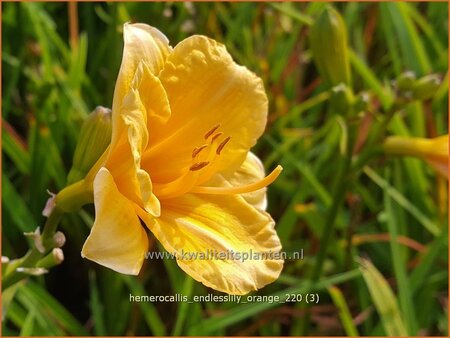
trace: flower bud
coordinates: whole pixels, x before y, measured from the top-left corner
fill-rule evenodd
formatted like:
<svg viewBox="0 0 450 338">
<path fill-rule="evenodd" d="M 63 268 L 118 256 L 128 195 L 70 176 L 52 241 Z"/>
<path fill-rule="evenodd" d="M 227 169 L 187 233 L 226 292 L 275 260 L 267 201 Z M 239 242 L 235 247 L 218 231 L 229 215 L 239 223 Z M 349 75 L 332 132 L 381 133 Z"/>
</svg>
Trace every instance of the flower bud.
<svg viewBox="0 0 450 338">
<path fill-rule="evenodd" d="M 396 87 L 399 92 L 406 92 L 411 90 L 416 79 L 415 73 L 411 71 L 406 71 L 398 76 L 395 81 L 395 83 Z"/>
<path fill-rule="evenodd" d="M 7 269 L 9 266 L 10 261 L 9 257 L 5 256 L 1 256 L 1 267 L 2 275 L 4 276 L 6 273 Z"/>
<path fill-rule="evenodd" d="M 355 98 L 353 93 L 351 89 L 343 83 L 342 83 L 332 88 L 332 92 L 330 100 L 331 100 L 331 106 L 334 113 L 341 115 L 350 115 L 352 110 L 353 110 L 353 106 L 355 102 Z"/>
<path fill-rule="evenodd" d="M 45 248 L 42 242 L 42 238 L 39 227 L 37 227 L 34 232 L 25 232 L 24 235 L 25 236 L 29 238 L 33 241 L 36 248 L 40 253 L 44 253 L 45 252 Z"/>
<path fill-rule="evenodd" d="M 48 273 L 48 270 L 44 268 L 38 267 L 34 268 L 24 267 L 18 267 L 16 270 L 17 272 L 26 274 L 32 276 L 40 276 L 44 274 Z"/>
<path fill-rule="evenodd" d="M 397 155 L 411 156 L 420 158 L 424 160 L 436 170 L 440 174 L 448 179 L 449 138 L 448 134 L 442 136 L 430 139 L 426 138 L 419 138 L 396 136 L 387 137 L 383 144 L 383 149 L 386 154 Z"/>
<path fill-rule="evenodd" d="M 355 99 L 354 106 L 354 111 L 357 113 L 364 111 L 364 112 L 373 110 L 372 101 L 372 97 L 370 92 L 359 92 Z"/>
<path fill-rule="evenodd" d="M 73 164 L 68 176 L 68 185 L 84 178 L 89 171 L 106 149 L 110 143 L 112 130 L 111 114 L 111 110 L 100 106 L 92 112 L 84 122 L 81 129 L 79 138 L 74 155 Z"/>
<path fill-rule="evenodd" d="M 52 237 L 47 239 L 43 244 L 44 247 L 47 248 L 58 248 L 62 247 L 65 243 L 66 239 L 64 234 L 60 231 L 57 231 Z"/>
<path fill-rule="evenodd" d="M 42 268 L 47 269 L 53 267 L 62 263 L 64 259 L 64 255 L 62 250 L 59 248 L 54 248 L 50 253 L 40 260 L 38 262 L 36 265 L 37 268 Z"/>
<path fill-rule="evenodd" d="M 322 79 L 331 86 L 335 86 L 341 83 L 349 85 L 351 80 L 350 68 L 349 64 L 347 46 L 347 31 L 346 26 L 340 14 L 330 6 L 327 6 L 322 12 L 311 27 L 310 36 L 310 43 L 314 60 Z"/>
<path fill-rule="evenodd" d="M 414 99 L 419 100 L 426 100 L 432 98 L 435 94 L 439 87 L 441 83 L 440 77 L 436 74 L 430 74 L 419 79 L 414 82 L 412 89 L 412 94 Z"/>
</svg>

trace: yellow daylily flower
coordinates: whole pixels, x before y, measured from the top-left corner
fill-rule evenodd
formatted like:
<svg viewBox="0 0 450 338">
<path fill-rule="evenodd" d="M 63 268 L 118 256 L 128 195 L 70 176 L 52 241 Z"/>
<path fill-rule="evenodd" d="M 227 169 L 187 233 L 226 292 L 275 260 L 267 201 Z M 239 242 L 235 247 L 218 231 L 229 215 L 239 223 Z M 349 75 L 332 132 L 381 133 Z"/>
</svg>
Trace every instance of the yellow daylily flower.
<svg viewBox="0 0 450 338">
<path fill-rule="evenodd" d="M 389 154 L 411 156 L 422 158 L 428 163 L 441 175 L 448 179 L 449 140 L 448 134 L 434 138 L 419 138 L 396 136 L 387 137 L 383 145 L 384 151 Z"/>
<path fill-rule="evenodd" d="M 144 24 L 125 24 L 123 58 L 115 89 L 112 108 L 113 120 L 112 140 L 109 148 L 92 171 L 95 208 L 96 216 L 92 230 L 82 249 L 82 256 L 124 274 L 139 274 L 148 246 L 148 239 L 142 221 L 169 253 L 191 252 L 202 253 L 212 252 L 265 253 L 270 255 L 261 260 L 217 259 L 186 259 L 179 256 L 176 263 L 188 274 L 208 287 L 232 294 L 244 294 L 262 287 L 278 278 L 284 261 L 269 253 L 280 253 L 281 245 L 271 217 L 265 210 L 265 187 L 275 180 L 282 168 L 278 167 L 266 177 L 260 160 L 249 151 L 263 132 L 267 119 L 268 102 L 261 79 L 245 68 L 236 64 L 223 45 L 204 36 L 191 36 L 172 48 L 164 35 L 156 29 Z"/>
</svg>

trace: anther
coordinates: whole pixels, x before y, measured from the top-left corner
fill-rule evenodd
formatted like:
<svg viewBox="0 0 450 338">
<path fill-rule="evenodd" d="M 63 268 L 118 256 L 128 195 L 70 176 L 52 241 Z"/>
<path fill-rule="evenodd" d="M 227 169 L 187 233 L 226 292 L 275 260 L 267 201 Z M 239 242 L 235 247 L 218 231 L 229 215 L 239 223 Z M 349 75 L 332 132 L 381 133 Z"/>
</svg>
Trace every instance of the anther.
<svg viewBox="0 0 450 338">
<path fill-rule="evenodd" d="M 216 154 L 219 155 L 220 155 L 221 152 L 227 143 L 230 141 L 231 137 L 230 136 L 228 137 L 220 143 L 216 150 Z"/>
<path fill-rule="evenodd" d="M 195 147 L 192 152 L 192 158 L 194 158 L 204 149 L 209 145 L 203 144 L 205 145 L 203 145 L 199 147 Z"/>
<path fill-rule="evenodd" d="M 211 162 L 207 161 L 202 161 L 204 162 L 199 162 L 194 164 L 190 167 L 190 171 L 196 171 L 201 169 L 208 165 Z"/>
<path fill-rule="evenodd" d="M 211 139 L 211 144 L 213 143 L 215 139 L 216 139 L 222 135 L 224 134 L 222 132 L 218 132 L 218 133 L 214 135 Z"/>
<path fill-rule="evenodd" d="M 209 130 L 204 136 L 204 138 L 205 140 L 209 138 L 220 126 L 220 124 L 218 124 L 216 125 Z"/>
</svg>

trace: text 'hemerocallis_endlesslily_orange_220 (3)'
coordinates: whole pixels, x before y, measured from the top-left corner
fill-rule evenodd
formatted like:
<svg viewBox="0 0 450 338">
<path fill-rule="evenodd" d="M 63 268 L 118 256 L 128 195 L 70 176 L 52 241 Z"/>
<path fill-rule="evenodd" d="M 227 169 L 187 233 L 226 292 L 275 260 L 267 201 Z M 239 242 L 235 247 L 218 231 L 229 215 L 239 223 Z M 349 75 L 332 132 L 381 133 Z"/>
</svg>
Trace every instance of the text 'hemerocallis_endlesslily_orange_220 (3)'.
<svg viewBox="0 0 450 338">
<path fill-rule="evenodd" d="M 268 111 L 268 100 L 261 79 L 245 67 L 237 65 L 222 44 L 204 36 L 190 36 L 172 48 L 165 35 L 148 24 L 124 24 L 124 48 L 122 62 L 115 88 L 112 109 L 112 135 L 111 144 L 88 175 L 93 176 L 93 191 L 95 207 L 95 222 L 82 249 L 82 256 L 123 274 L 138 275 L 149 245 L 147 233 L 141 220 L 169 253 L 176 255 L 181 252 L 189 253 L 226 252 L 242 253 L 255 252 L 269 254 L 262 259 L 201 259 L 177 257 L 177 264 L 191 277 L 209 287 L 230 294 L 244 294 L 261 288 L 277 279 L 283 267 L 282 255 L 269 255 L 280 252 L 281 244 L 274 228 L 275 223 L 266 210 L 266 187 L 276 179 L 282 169 L 279 165 L 266 177 L 260 161 L 250 150 L 265 129 Z"/>
</svg>

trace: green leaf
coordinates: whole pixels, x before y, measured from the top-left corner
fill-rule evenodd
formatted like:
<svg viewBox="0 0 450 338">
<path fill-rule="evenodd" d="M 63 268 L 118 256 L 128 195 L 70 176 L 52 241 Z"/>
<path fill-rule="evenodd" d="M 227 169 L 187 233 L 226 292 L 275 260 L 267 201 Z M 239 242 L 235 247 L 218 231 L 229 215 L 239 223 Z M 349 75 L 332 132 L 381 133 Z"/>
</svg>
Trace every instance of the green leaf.
<svg viewBox="0 0 450 338">
<path fill-rule="evenodd" d="M 29 300 L 38 308 L 42 314 L 46 314 L 46 321 L 63 329 L 69 334 L 72 335 L 86 336 L 89 334 L 84 327 L 71 315 L 69 311 L 62 306 L 59 302 L 44 289 L 40 286 L 28 280 L 28 283 L 19 289 L 19 293 Z"/>
<path fill-rule="evenodd" d="M 400 304 L 408 330 L 409 335 L 417 335 L 417 319 L 414 310 L 414 306 L 413 304 L 409 281 L 407 277 L 406 266 L 406 262 L 402 253 L 398 240 L 398 230 L 399 216 L 398 218 L 390 195 L 388 192 L 389 187 L 384 184 L 384 202 L 387 219 L 387 225 L 390 236 L 390 245 L 393 264 L 399 292 Z"/>
<path fill-rule="evenodd" d="M 23 232 L 27 232 L 34 231 L 38 225 L 34 219 L 29 209 L 24 200 L 12 183 L 9 179 L 5 172 L 2 172 L 2 197 L 3 207 L 11 214 L 16 226 Z"/>
<path fill-rule="evenodd" d="M 101 302 L 97 285 L 96 277 L 95 272 L 91 270 L 89 274 L 90 296 L 90 307 L 93 319 L 93 327 L 95 335 L 100 336 L 107 336 L 107 331 L 105 326 L 105 322 L 103 314 L 105 309 Z"/>
<path fill-rule="evenodd" d="M 299 22 L 308 26 L 309 26 L 313 23 L 313 19 L 309 16 L 297 10 L 293 7 L 291 3 L 287 2 L 285 3 L 268 3 L 269 5 L 282 13 L 291 17 Z"/>
<path fill-rule="evenodd" d="M 190 304 L 187 302 L 182 302 L 178 307 L 177 315 L 174 327 L 172 331 L 172 336 L 179 336 L 182 332 L 183 326 L 186 319 L 188 315 L 189 307 L 196 304 Z M 190 299 L 195 285 L 196 281 L 189 276 L 186 276 L 182 291 L 182 294 Z"/>
<path fill-rule="evenodd" d="M 31 310 L 28 314 L 22 327 L 20 332 L 20 336 L 32 336 L 33 334 L 34 329 L 35 311 Z"/>
<path fill-rule="evenodd" d="M 412 203 L 397 190 L 393 187 L 385 180 L 380 176 L 372 169 L 367 166 L 364 169 L 364 173 L 381 188 L 385 189 L 387 194 L 395 201 L 419 221 L 427 230 L 435 236 L 438 236 L 441 232 L 441 230 L 436 223 L 431 220 L 423 213 Z"/>
<path fill-rule="evenodd" d="M 166 332 L 164 324 L 159 315 L 155 307 L 152 303 L 146 302 L 138 302 L 138 306 L 139 306 L 146 322 L 153 335 L 158 336 L 165 336 Z M 130 295 L 137 295 L 139 296 L 146 295 L 146 292 L 142 285 L 137 281 L 135 277 L 127 276 L 122 276 L 124 281 L 128 286 L 131 293 Z"/>
<path fill-rule="evenodd" d="M 19 287 L 23 286 L 24 282 L 23 281 L 15 284 L 3 291 L 2 289 L 2 293 L 1 301 L 2 307 L 2 322 L 5 320 L 7 313 L 9 309 L 9 306 L 12 302 L 17 291 Z"/>
<path fill-rule="evenodd" d="M 30 161 L 29 153 L 21 145 L 11 134 L 4 126 L 2 129 L 2 149 L 5 153 L 12 161 L 14 165 L 15 165 L 22 175 L 29 175 Z"/>
<path fill-rule="evenodd" d="M 360 336 L 356 328 L 346 301 L 340 289 L 334 286 L 329 286 L 328 291 L 335 305 L 338 309 L 342 324 L 345 330 L 347 336 Z"/>
<path fill-rule="evenodd" d="M 382 3 L 381 6 L 386 7 L 388 12 L 390 15 L 389 19 L 391 20 L 397 34 L 397 40 L 407 69 L 414 70 L 417 74 L 424 75 L 428 74 L 431 68 L 429 59 L 420 37 L 412 22 L 408 9 L 411 4 L 405 3 Z"/>
<path fill-rule="evenodd" d="M 388 283 L 386 280 L 370 261 L 364 259 L 360 259 L 361 269 L 362 274 L 365 281 L 373 302 L 377 311 L 380 316 L 385 331 L 388 336 L 408 336 L 398 305 L 397 300 Z"/>
</svg>

